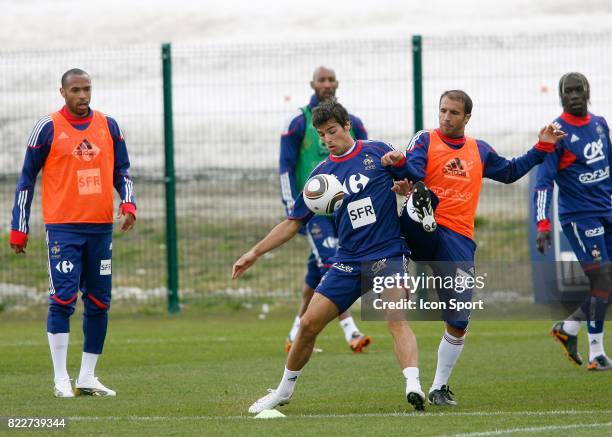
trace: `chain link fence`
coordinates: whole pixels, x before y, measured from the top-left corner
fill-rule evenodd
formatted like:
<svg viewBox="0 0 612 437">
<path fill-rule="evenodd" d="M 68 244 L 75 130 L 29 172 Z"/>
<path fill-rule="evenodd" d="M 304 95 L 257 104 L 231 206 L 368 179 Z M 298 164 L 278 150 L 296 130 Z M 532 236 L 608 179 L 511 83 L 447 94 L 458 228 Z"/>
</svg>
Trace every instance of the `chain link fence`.
<svg viewBox="0 0 612 437">
<path fill-rule="evenodd" d="M 349 110 L 363 120 L 370 137 L 405 147 L 414 131 L 412 48 L 410 38 L 399 40 L 334 41 L 326 43 L 297 43 L 222 45 L 175 44 L 172 48 L 177 222 L 178 228 L 179 287 L 182 301 L 206 300 L 296 298 L 301 287 L 309 248 L 303 238 L 297 238 L 262 259 L 241 281 L 230 281 L 232 262 L 284 217 L 278 178 L 279 135 L 287 119 L 309 100 L 312 72 L 319 64 L 333 67 L 340 83 L 336 96 Z M 161 53 L 158 45 L 127 48 L 53 51 L 3 52 L 0 59 L 0 177 L 2 241 L 4 249 L 0 250 L 0 302 L 16 303 L 45 302 L 47 286 L 47 264 L 39 197 L 32 202 L 31 235 L 27 257 L 17 257 L 8 250 L 8 235 L 15 185 L 21 167 L 25 142 L 37 119 L 62 107 L 59 91 L 61 73 L 75 66 L 90 72 L 93 86 L 92 106 L 116 118 L 126 137 L 138 201 L 138 223 L 134 233 L 114 235 L 114 298 L 148 303 L 165 301 L 167 276 L 166 251 L 162 80 Z M 606 116 L 612 108 L 612 84 L 607 80 L 612 67 L 612 34 L 541 35 L 537 36 L 423 37 L 423 83 L 425 128 L 437 127 L 438 96 L 447 89 L 465 89 L 474 101 L 474 110 L 466 134 L 485 140 L 501 155 L 513 158 L 535 144 L 538 130 L 561 113 L 557 92 L 557 80 L 566 71 L 581 71 L 590 79 L 592 111 Z M 510 288 L 520 275 L 524 289 L 530 288 L 527 229 L 529 196 L 526 178 L 510 186 L 486 180 L 478 212 L 476 235 L 478 261 L 523 265 L 522 270 L 506 275 Z"/>
</svg>

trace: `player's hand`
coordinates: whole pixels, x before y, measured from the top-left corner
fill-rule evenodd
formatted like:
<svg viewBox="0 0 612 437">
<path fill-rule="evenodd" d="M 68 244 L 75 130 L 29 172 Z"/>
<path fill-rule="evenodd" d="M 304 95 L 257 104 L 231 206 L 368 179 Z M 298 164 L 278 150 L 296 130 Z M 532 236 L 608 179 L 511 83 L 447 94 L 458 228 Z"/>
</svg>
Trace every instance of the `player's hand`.
<svg viewBox="0 0 612 437">
<path fill-rule="evenodd" d="M 232 279 L 235 279 L 242 275 L 243 273 L 255 263 L 257 259 L 257 255 L 253 251 L 249 251 L 240 257 L 234 264 L 232 270 Z"/>
<path fill-rule="evenodd" d="M 26 254 L 26 250 L 25 249 L 27 245 L 27 241 L 25 244 L 10 244 L 11 249 L 17 254 L 23 253 L 24 255 Z"/>
<path fill-rule="evenodd" d="M 393 181 L 393 186 L 390 191 L 392 191 L 399 195 L 406 196 L 410 195 L 412 193 L 413 187 L 413 183 L 407 179 L 406 178 L 400 181 Z"/>
<path fill-rule="evenodd" d="M 536 238 L 536 244 L 537 250 L 542 254 L 546 253 L 545 252 L 545 248 L 547 247 L 551 247 L 551 238 L 550 231 L 539 231 Z"/>
<path fill-rule="evenodd" d="M 396 164 L 401 161 L 404 157 L 403 153 L 399 151 L 393 151 L 385 153 L 381 159 L 381 163 L 383 166 L 387 166 Z"/>
<path fill-rule="evenodd" d="M 124 214 L 124 220 L 120 228 L 121 232 L 127 232 L 133 229 L 135 225 L 136 219 L 136 217 L 132 214 L 128 212 L 128 213 Z"/>
<path fill-rule="evenodd" d="M 549 124 L 541 129 L 539 133 L 538 138 L 540 142 L 553 143 L 553 144 L 560 140 L 567 135 L 564 131 L 556 128 L 551 124 Z"/>
</svg>

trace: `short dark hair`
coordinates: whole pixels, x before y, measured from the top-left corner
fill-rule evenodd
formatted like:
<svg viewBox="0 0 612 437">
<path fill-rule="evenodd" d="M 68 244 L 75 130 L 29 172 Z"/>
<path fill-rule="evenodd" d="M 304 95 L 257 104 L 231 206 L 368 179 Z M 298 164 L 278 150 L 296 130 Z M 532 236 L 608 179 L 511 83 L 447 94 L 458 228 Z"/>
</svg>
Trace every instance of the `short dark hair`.
<svg viewBox="0 0 612 437">
<path fill-rule="evenodd" d="M 315 128 L 318 128 L 329 121 L 335 121 L 342 126 L 345 126 L 350 120 L 347 110 L 339 103 L 334 99 L 330 99 L 323 102 L 312 111 L 312 123 Z"/>
<path fill-rule="evenodd" d="M 61 81 L 61 85 L 63 89 L 65 87 L 69 76 L 74 75 L 85 75 L 89 76 L 87 72 L 81 69 L 77 68 L 72 68 L 64 73 L 62 76 Z"/>
<path fill-rule="evenodd" d="M 440 105 L 443 98 L 446 97 L 451 100 L 463 102 L 464 106 L 464 114 L 471 114 L 473 106 L 472 100 L 467 93 L 461 90 L 448 90 L 441 95 L 439 105 Z"/>
<path fill-rule="evenodd" d="M 560 78 L 559 83 L 559 97 L 562 98 L 563 91 L 565 84 L 566 80 L 571 77 L 579 81 L 582 85 L 586 93 L 587 101 L 590 101 L 590 86 L 588 81 L 585 75 L 581 73 L 577 72 L 570 72 L 565 74 Z"/>
</svg>

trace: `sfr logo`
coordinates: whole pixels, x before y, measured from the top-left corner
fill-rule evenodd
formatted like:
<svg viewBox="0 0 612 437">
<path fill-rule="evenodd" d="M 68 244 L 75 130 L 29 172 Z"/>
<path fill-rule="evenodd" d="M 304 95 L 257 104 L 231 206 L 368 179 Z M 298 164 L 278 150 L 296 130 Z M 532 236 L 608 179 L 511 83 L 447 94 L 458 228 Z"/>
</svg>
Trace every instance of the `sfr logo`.
<svg viewBox="0 0 612 437">
<path fill-rule="evenodd" d="M 101 193 L 102 189 L 100 174 L 100 168 L 94 168 L 96 169 L 78 170 L 77 173 L 78 190 L 80 195 L 87 195 Z"/>
</svg>

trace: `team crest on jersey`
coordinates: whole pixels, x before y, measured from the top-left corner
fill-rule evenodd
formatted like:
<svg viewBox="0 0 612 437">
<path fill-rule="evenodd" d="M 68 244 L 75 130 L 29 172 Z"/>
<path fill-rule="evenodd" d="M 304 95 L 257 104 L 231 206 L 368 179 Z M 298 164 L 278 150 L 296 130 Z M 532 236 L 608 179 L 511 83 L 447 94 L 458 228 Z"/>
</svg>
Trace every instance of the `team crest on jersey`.
<svg viewBox="0 0 612 437">
<path fill-rule="evenodd" d="M 321 228 L 317 223 L 313 224 L 310 230 L 310 234 L 311 234 L 313 238 L 320 238 L 322 234 L 322 232 Z"/>
<path fill-rule="evenodd" d="M 72 153 L 74 157 L 82 161 L 87 162 L 92 161 L 99 154 L 100 150 L 97 146 L 86 139 L 84 139 L 81 143 L 76 146 Z"/>
<path fill-rule="evenodd" d="M 594 245 L 591 254 L 592 256 L 594 261 L 601 261 L 602 258 L 601 253 L 597 246 L 598 245 Z"/>
<path fill-rule="evenodd" d="M 376 168 L 374 160 L 367 154 L 364 160 L 363 159 L 363 163 L 365 170 L 372 170 Z"/>
<path fill-rule="evenodd" d="M 446 163 L 443 168 L 442 171 L 447 179 L 448 178 L 461 180 L 470 179 L 470 171 L 473 166 L 473 161 L 468 161 L 462 160 L 456 157 Z"/>
<path fill-rule="evenodd" d="M 606 159 L 604 152 L 604 146 L 601 137 L 598 141 L 594 141 L 587 144 L 584 148 L 583 153 L 586 159 L 586 163 L 589 165 L 595 162 Z"/>
<path fill-rule="evenodd" d="M 604 137 L 604 130 L 602 126 L 598 123 L 596 123 L 596 130 L 599 136 L 602 138 Z"/>
<path fill-rule="evenodd" d="M 60 259 L 61 257 L 60 253 L 61 249 L 58 243 L 56 242 L 54 242 L 53 246 L 50 247 L 51 259 Z"/>
</svg>

